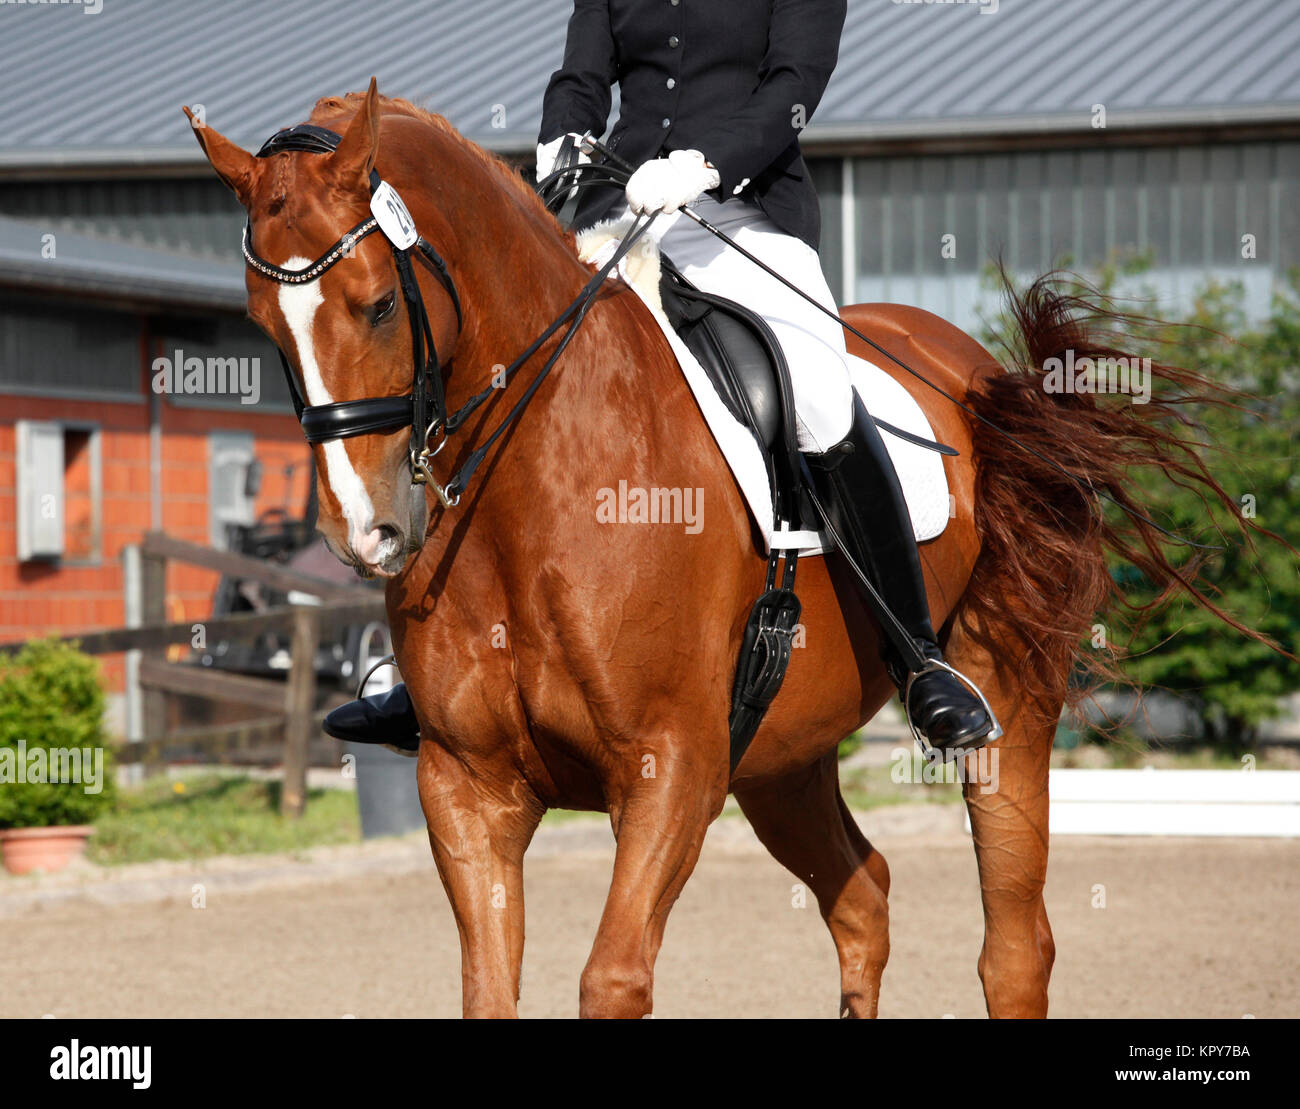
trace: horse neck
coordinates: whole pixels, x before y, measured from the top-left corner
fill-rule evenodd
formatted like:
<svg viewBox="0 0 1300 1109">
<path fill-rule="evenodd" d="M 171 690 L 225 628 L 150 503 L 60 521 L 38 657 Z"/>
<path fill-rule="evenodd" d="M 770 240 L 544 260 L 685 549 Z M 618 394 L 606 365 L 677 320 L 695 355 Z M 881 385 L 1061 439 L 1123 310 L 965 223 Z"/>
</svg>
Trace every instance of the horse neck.
<svg viewBox="0 0 1300 1109">
<path fill-rule="evenodd" d="M 592 272 L 577 259 L 571 241 L 540 206 L 529 203 L 467 149 L 433 153 L 422 177 L 412 175 L 413 215 L 423 231 L 426 214 L 440 238 L 433 243 L 447 259 L 465 309 L 465 326 L 457 341 L 448 382 L 448 408 L 452 411 L 489 385 L 498 368 L 511 363 L 575 299 Z M 645 346 L 647 331 L 635 323 L 629 295 L 622 297 L 602 295 L 546 382 L 529 403 L 529 420 L 553 406 L 563 407 L 562 423 L 586 429 L 613 454 L 625 437 L 613 432 L 627 426 L 646 426 L 638 406 L 650 407 L 661 390 L 654 384 L 660 363 L 670 358 L 666 343 L 656 357 Z M 558 334 L 518 370 L 501 404 L 493 405 L 489 428 L 507 411 L 539 370 L 558 339 Z M 646 385 L 640 390 L 618 389 L 618 404 L 611 403 L 609 383 L 633 374 Z M 635 335 L 640 342 L 615 339 Z"/>
</svg>

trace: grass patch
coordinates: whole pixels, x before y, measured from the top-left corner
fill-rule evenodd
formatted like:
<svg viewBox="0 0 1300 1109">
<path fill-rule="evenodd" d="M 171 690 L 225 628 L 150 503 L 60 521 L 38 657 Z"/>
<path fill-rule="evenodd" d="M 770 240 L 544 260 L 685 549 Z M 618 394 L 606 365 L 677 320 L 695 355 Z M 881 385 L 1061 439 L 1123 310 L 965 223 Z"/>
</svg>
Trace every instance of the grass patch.
<svg viewBox="0 0 1300 1109">
<path fill-rule="evenodd" d="M 1137 736 L 1125 736 L 1122 742 L 1106 744 L 1084 744 L 1071 748 L 1058 748 L 1053 751 L 1051 765 L 1056 768 L 1138 769 L 1144 768 L 1242 770 L 1247 760 L 1257 769 L 1297 769 L 1300 758 L 1294 749 L 1284 745 L 1263 745 L 1246 755 L 1210 746 L 1165 746 L 1149 743 Z"/>
<path fill-rule="evenodd" d="M 892 778 L 893 765 L 875 766 L 840 767 L 842 794 L 849 807 L 856 810 L 866 810 L 891 805 L 924 803 L 960 803 L 962 799 L 961 785 L 957 783 L 913 781 L 896 783 Z M 919 763 L 914 758 L 914 767 Z"/>
<path fill-rule="evenodd" d="M 597 811 L 556 808 L 546 810 L 542 817 L 541 826 L 551 826 L 586 821 L 593 821 L 602 822 L 608 826 L 609 818 L 606 813 Z"/>
<path fill-rule="evenodd" d="M 295 822 L 279 815 L 280 782 L 240 777 L 206 775 L 182 780 L 154 779 L 137 788 L 121 789 L 115 809 L 99 818 L 88 846 L 88 859 L 101 865 L 200 858 L 214 855 L 293 851 L 324 845 L 360 842 L 360 826 L 356 796 L 350 791 L 327 789 L 310 790 L 303 816 Z"/>
</svg>

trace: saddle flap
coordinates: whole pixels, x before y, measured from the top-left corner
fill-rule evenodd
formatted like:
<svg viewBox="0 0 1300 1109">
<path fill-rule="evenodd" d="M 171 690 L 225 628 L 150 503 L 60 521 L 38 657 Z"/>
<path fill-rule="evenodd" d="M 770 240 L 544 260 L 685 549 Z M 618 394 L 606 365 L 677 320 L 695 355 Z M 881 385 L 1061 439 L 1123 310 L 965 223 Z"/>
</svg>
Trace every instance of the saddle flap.
<svg viewBox="0 0 1300 1109">
<path fill-rule="evenodd" d="M 765 452 L 776 444 L 781 428 L 781 400 L 769 343 L 765 342 L 753 313 L 741 305 L 695 289 L 664 257 L 661 265 L 660 293 L 665 315 L 703 369 L 732 415 L 751 431 Z"/>
</svg>

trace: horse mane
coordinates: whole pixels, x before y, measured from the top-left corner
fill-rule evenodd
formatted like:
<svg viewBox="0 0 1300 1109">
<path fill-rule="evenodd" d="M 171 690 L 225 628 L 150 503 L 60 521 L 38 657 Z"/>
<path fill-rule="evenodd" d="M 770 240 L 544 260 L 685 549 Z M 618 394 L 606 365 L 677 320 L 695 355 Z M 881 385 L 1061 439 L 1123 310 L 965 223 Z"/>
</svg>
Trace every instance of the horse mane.
<svg viewBox="0 0 1300 1109">
<path fill-rule="evenodd" d="M 377 99 L 382 113 L 412 118 L 430 127 L 455 144 L 497 178 L 501 184 L 526 210 L 539 217 L 574 249 L 574 234 L 563 226 L 546 206 L 538 194 L 506 160 L 465 137 L 441 115 L 418 107 L 406 99 L 381 96 Z M 354 91 L 341 96 L 322 97 L 314 106 L 308 122 L 319 125 L 345 117 L 350 120 L 360 108 L 367 94 L 363 91 Z"/>
</svg>

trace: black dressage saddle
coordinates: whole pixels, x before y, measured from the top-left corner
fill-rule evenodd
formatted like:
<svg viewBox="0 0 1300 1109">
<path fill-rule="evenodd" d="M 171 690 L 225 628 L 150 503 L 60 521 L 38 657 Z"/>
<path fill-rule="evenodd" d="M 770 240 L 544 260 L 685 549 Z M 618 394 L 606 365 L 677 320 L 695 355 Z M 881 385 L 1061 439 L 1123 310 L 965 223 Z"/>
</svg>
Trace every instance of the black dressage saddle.
<svg viewBox="0 0 1300 1109">
<path fill-rule="evenodd" d="M 697 288 L 677 270 L 668 257 L 661 255 L 660 295 L 666 317 L 698 361 L 731 413 L 753 433 L 765 457 L 787 445 L 783 440 L 788 431 L 793 444 L 793 427 L 786 429 L 782 420 L 795 418 L 783 410 L 782 383 L 788 380 L 788 366 L 779 342 L 762 316 L 741 304 Z M 945 455 L 956 455 L 954 448 L 914 434 L 874 416 L 873 421 L 880 430 L 905 441 Z"/>
<path fill-rule="evenodd" d="M 665 315 L 705 372 L 729 411 L 754 435 L 765 456 L 776 445 L 782 430 L 782 407 L 780 377 L 788 372 L 780 344 L 764 319 L 741 304 L 696 288 L 681 274 L 666 256 L 661 255 L 660 295 Z"/>
</svg>

